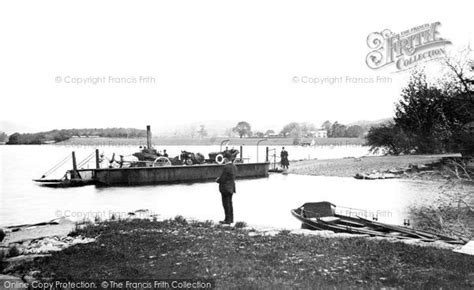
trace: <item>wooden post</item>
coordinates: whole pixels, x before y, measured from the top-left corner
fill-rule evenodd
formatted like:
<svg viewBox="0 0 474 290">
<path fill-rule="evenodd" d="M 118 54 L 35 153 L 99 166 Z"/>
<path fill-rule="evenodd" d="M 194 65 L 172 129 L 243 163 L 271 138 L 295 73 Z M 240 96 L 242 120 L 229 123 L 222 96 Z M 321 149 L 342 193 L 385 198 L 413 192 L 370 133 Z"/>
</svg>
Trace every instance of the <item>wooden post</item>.
<svg viewBox="0 0 474 290">
<path fill-rule="evenodd" d="M 269 147 L 266 147 L 266 162 L 269 162 Z"/>
<path fill-rule="evenodd" d="M 274 154 L 273 152 L 274 162 L 274 170 L 276 170 L 276 149 L 273 149 L 274 151 L 273 150 Z"/>
<path fill-rule="evenodd" d="M 72 154 L 73 170 L 76 171 L 77 171 L 77 166 L 75 153 L 73 150 Z"/>
<path fill-rule="evenodd" d="M 99 155 L 99 151 L 97 148 L 95 151 L 96 167 L 96 169 L 99 169 L 100 167 Z"/>
<path fill-rule="evenodd" d="M 243 147 L 244 146 L 240 145 L 240 159 L 242 163 L 243 161 Z"/>
</svg>

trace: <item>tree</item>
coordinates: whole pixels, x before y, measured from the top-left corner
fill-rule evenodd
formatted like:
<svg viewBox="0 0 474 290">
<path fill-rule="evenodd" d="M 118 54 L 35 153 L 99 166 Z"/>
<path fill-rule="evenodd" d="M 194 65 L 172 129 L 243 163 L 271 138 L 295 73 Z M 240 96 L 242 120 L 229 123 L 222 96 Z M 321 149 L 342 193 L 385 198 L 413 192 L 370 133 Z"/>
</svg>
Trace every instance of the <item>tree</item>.
<svg viewBox="0 0 474 290">
<path fill-rule="evenodd" d="M 375 153 L 379 152 L 381 150 L 388 154 L 392 154 L 397 155 L 401 153 L 408 153 L 410 149 L 409 142 L 406 136 L 401 129 L 394 124 L 395 123 L 388 123 L 373 127 L 370 129 L 367 135 L 367 145 L 371 147 L 370 150 Z"/>
<path fill-rule="evenodd" d="M 238 124 L 231 130 L 234 132 L 238 134 L 241 139 L 244 136 L 250 136 L 251 134 L 251 127 L 249 123 L 244 121 L 240 121 L 242 122 L 238 122 Z"/>
<path fill-rule="evenodd" d="M 285 137 L 291 137 L 295 138 L 299 140 L 303 137 L 307 137 L 311 135 L 312 132 L 316 130 L 316 127 L 311 123 L 303 123 L 291 122 L 283 127 L 283 129 L 279 133 Z"/>
<path fill-rule="evenodd" d="M 332 127 L 332 123 L 328 120 L 324 122 L 321 126 L 321 128 L 327 131 L 327 135 L 330 136 L 332 136 L 332 130 L 331 132 Z"/>
<path fill-rule="evenodd" d="M 465 123 L 459 129 L 454 132 L 452 140 L 454 149 L 463 153 L 463 155 L 470 156 L 474 156 L 474 60 L 472 59 L 474 51 L 469 46 L 460 52 L 457 58 L 446 58 L 445 63 L 446 66 L 450 71 L 454 89 L 457 93 L 455 97 L 459 104 L 456 109 L 462 114 L 467 116 Z"/>
<path fill-rule="evenodd" d="M 446 67 L 448 68 L 452 75 L 451 76 L 456 79 L 457 86 L 460 92 L 467 95 L 467 101 L 472 104 L 474 101 L 474 76 L 472 75 L 474 71 L 474 62 L 471 58 L 473 54 L 473 50 L 469 46 L 464 49 L 456 59 L 452 58 L 446 58 L 445 63 Z M 471 114 L 474 114 L 472 111 Z"/>
<path fill-rule="evenodd" d="M 13 133 L 13 134 L 9 136 L 9 140 L 8 140 L 7 144 L 21 144 L 21 139 L 20 141 L 21 134 L 17 132 Z"/>
<path fill-rule="evenodd" d="M 292 122 L 284 126 L 280 133 L 282 135 L 285 137 L 301 137 L 301 128 L 298 122 Z"/>
<path fill-rule="evenodd" d="M 266 131 L 264 135 L 267 136 L 269 136 L 275 134 L 275 131 L 271 129 L 270 129 Z"/>
<path fill-rule="evenodd" d="M 259 131 L 256 132 L 252 135 L 260 138 L 261 138 L 265 136 L 265 134 L 263 132 Z"/>
<path fill-rule="evenodd" d="M 301 133 L 302 136 L 306 137 L 310 137 L 312 134 L 312 132 L 316 131 L 316 128 L 314 124 L 310 123 L 300 123 Z"/>
<path fill-rule="evenodd" d="M 414 71 L 407 85 L 402 91 L 401 99 L 396 107 L 394 123 L 389 126 L 382 126 L 371 129 L 367 137 L 368 143 L 373 147 L 388 148 L 389 153 L 396 154 L 409 152 L 426 153 L 461 152 L 468 155 L 474 153 L 474 137 L 469 124 L 473 124 L 474 105 L 470 98 L 471 91 L 465 91 L 466 87 L 461 83 L 452 79 L 437 80 L 437 86 L 429 83 L 423 71 Z"/>
<path fill-rule="evenodd" d="M 346 126 L 341 124 L 336 121 L 336 122 L 332 124 L 331 131 L 331 135 L 328 137 L 345 137 L 346 135 Z"/>
<path fill-rule="evenodd" d="M 195 135 L 196 137 L 197 130 L 195 126 L 193 124 L 189 129 L 189 134 L 192 139 L 194 139 Z"/>
<path fill-rule="evenodd" d="M 332 127 L 332 123 L 328 120 L 326 120 L 321 126 L 321 128 L 326 130 L 329 131 Z"/>
<path fill-rule="evenodd" d="M 146 130 L 142 130 L 130 128 L 112 128 L 98 129 L 94 129 L 71 129 L 53 130 L 45 132 L 21 134 L 20 133 L 16 133 L 10 136 L 8 144 L 42 144 L 48 141 L 52 141 L 59 142 L 67 140 L 73 136 L 96 136 L 112 138 L 120 137 L 124 138 L 129 137 L 146 137 Z"/>
<path fill-rule="evenodd" d="M 364 133 L 364 129 L 361 126 L 357 125 L 351 125 L 353 126 L 349 126 L 346 131 L 346 137 L 347 137 L 355 138 L 362 137 Z"/>
<path fill-rule="evenodd" d="M 208 132 L 206 130 L 204 125 L 200 125 L 200 129 L 198 131 L 198 136 L 199 134 L 200 138 L 203 138 L 207 136 L 208 134 Z"/>
<path fill-rule="evenodd" d="M 8 140 L 8 136 L 5 132 L 1 131 L 0 132 L 0 142 L 7 142 Z"/>
<path fill-rule="evenodd" d="M 402 98 L 396 106 L 395 119 L 395 124 L 407 134 L 416 148 L 413 148 L 419 153 L 441 153 L 451 150 L 452 138 L 454 133 L 462 129 L 463 124 L 467 123 L 470 117 L 468 111 L 463 111 L 459 109 L 465 105 L 463 101 L 456 98 L 459 94 L 448 82 L 440 87 L 429 84 L 423 71 L 415 71 L 412 75 L 408 84 L 402 91 Z"/>
</svg>

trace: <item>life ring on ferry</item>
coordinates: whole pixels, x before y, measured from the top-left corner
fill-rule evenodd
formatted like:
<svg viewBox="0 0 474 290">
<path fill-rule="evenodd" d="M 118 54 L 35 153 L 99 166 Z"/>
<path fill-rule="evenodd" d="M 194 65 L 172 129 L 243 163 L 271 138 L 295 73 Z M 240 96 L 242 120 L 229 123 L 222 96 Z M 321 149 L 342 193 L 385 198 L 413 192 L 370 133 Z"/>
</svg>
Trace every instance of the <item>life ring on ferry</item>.
<svg viewBox="0 0 474 290">
<path fill-rule="evenodd" d="M 152 167 L 154 167 L 171 166 L 172 164 L 168 157 L 161 156 L 157 158 L 153 161 Z"/>
<path fill-rule="evenodd" d="M 221 154 L 217 154 L 215 158 L 215 162 L 219 164 L 223 164 L 224 162 L 224 156 Z"/>
<path fill-rule="evenodd" d="M 185 163 L 187 164 L 185 165 L 193 165 L 193 163 L 192 159 L 188 158 L 190 159 L 186 159 Z"/>
</svg>

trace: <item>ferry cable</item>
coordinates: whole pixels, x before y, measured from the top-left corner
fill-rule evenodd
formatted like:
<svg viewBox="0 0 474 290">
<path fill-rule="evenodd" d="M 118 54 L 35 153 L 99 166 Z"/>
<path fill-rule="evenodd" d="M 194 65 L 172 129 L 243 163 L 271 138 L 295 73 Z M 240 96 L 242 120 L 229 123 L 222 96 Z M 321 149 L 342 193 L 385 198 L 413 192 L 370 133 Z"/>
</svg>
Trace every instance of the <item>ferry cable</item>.
<svg viewBox="0 0 474 290">
<path fill-rule="evenodd" d="M 65 163 L 71 158 L 71 155 L 67 155 L 63 160 L 59 162 L 45 173 L 43 174 L 42 178 L 44 178 L 54 172 Z"/>
<path fill-rule="evenodd" d="M 85 165 L 94 157 L 95 153 L 96 152 L 93 152 L 85 158 L 79 163 L 78 168 L 81 168 Z"/>
</svg>

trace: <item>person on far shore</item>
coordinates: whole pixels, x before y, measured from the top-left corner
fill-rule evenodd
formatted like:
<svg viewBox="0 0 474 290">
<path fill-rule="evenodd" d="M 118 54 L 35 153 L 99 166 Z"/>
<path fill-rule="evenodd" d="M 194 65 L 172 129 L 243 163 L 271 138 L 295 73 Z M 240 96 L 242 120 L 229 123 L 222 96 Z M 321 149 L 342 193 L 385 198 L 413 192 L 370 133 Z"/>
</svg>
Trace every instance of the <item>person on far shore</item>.
<svg viewBox="0 0 474 290">
<path fill-rule="evenodd" d="M 230 224 L 234 222 L 233 210 L 232 199 L 233 194 L 236 192 L 235 179 L 237 171 L 237 167 L 233 163 L 233 157 L 230 153 L 226 152 L 224 155 L 224 167 L 221 175 L 216 180 L 219 184 L 219 190 L 221 194 L 223 207 L 225 214 L 225 219 L 219 223 L 226 224 Z"/>
<path fill-rule="evenodd" d="M 289 165 L 288 157 L 288 153 L 285 149 L 285 147 L 282 147 L 282 150 L 280 154 L 281 160 L 280 162 L 283 169 L 288 169 Z"/>
</svg>

